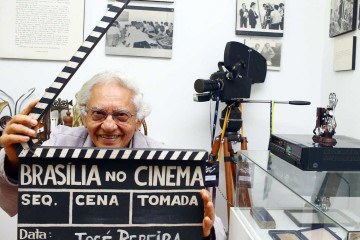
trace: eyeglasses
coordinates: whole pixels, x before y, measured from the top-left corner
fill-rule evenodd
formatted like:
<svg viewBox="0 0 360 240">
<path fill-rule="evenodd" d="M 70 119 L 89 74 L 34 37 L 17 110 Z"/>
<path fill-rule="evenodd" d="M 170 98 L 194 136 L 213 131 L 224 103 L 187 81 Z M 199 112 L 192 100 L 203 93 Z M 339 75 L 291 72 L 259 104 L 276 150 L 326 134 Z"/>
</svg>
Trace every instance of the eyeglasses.
<svg viewBox="0 0 360 240">
<path fill-rule="evenodd" d="M 128 123 L 131 117 L 135 116 L 135 114 L 133 114 L 130 112 L 126 110 L 121 110 L 115 111 L 111 114 L 110 114 L 105 110 L 96 108 L 88 109 L 86 106 L 85 108 L 87 113 L 90 114 L 91 117 L 94 122 L 100 122 L 98 123 L 105 121 L 105 119 L 109 116 L 107 115 L 111 115 L 116 124 L 121 124 Z"/>
</svg>

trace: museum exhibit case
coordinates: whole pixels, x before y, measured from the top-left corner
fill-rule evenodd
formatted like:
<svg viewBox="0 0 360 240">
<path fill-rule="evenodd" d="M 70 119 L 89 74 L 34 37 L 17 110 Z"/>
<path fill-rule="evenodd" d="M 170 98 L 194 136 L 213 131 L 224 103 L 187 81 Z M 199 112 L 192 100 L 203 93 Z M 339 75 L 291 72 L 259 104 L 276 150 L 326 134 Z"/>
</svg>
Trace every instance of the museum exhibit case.
<svg viewBox="0 0 360 240">
<path fill-rule="evenodd" d="M 360 239 L 360 171 L 317 171 L 304 171 L 288 162 L 267 151 L 242 151 L 237 154 L 236 174 L 236 188 L 234 193 L 235 205 L 230 209 L 229 240 L 246 240 L 287 239 L 294 240 L 298 239 L 315 240 L 345 239 L 352 240 Z"/>
</svg>

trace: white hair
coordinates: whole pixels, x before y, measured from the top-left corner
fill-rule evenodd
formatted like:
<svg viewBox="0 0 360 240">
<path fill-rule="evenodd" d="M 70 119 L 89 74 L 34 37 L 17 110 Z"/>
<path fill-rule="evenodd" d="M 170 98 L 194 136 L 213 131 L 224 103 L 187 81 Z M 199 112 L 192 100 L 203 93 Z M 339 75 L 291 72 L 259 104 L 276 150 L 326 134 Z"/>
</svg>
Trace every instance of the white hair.
<svg viewBox="0 0 360 240">
<path fill-rule="evenodd" d="M 95 85 L 113 82 L 119 83 L 121 86 L 133 92 L 133 96 L 132 100 L 134 105 L 136 108 L 136 117 L 138 120 L 142 120 L 150 114 L 151 110 L 149 104 L 144 101 L 143 96 L 136 84 L 128 78 L 122 75 L 118 72 L 105 71 L 97 74 L 89 80 L 85 82 L 80 90 L 77 94 L 77 99 L 81 114 L 84 116 L 86 115 L 85 107 L 90 98 L 93 89 Z"/>
</svg>

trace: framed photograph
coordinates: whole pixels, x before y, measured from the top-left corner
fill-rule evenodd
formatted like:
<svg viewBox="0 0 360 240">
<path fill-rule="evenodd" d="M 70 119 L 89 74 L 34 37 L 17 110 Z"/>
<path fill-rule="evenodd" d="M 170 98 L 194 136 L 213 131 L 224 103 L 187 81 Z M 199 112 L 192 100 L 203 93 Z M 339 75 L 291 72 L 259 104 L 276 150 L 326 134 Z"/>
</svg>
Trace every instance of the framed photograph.
<svg viewBox="0 0 360 240">
<path fill-rule="evenodd" d="M 356 36 L 340 36 L 342 37 L 335 38 L 334 41 L 334 56 L 333 67 L 334 71 L 344 71 L 355 70 L 356 47 Z"/>
<path fill-rule="evenodd" d="M 321 239 L 332 240 L 339 240 L 343 239 L 341 238 L 337 235 L 333 231 L 326 227 L 323 227 L 319 228 L 310 228 L 299 230 L 300 235 L 302 240 L 317 240 Z"/>
<path fill-rule="evenodd" d="M 256 0 L 258 1 L 250 0 L 237 0 L 236 9 L 236 34 L 239 35 L 264 36 L 278 37 L 282 37 L 284 28 L 285 8 L 285 0 Z"/>
<path fill-rule="evenodd" d="M 312 209 L 300 209 L 298 210 L 284 210 L 284 213 L 299 227 L 316 227 L 333 226 L 334 224 L 329 220 L 325 221 L 323 215 L 317 211 L 316 211 Z"/>
<path fill-rule="evenodd" d="M 174 3 L 174 0 L 135 0 L 137 1 L 141 1 L 156 2 L 163 2 Z"/>
<path fill-rule="evenodd" d="M 269 235 L 273 238 L 271 239 L 278 240 L 288 239 L 293 240 L 304 240 L 302 239 L 299 232 L 295 230 L 269 230 Z"/>
<path fill-rule="evenodd" d="M 331 0 L 330 20 L 329 33 L 329 37 L 335 37 L 342 34 L 352 31 L 356 29 L 357 12 L 358 4 L 358 0 Z"/>
<path fill-rule="evenodd" d="M 139 56 L 150 57 L 171 58 L 172 56 L 174 17 L 174 8 L 145 7 L 141 6 L 128 6 L 126 10 L 119 17 L 109 29 L 106 35 L 106 43 L 105 52 L 109 55 L 118 55 Z"/>
<path fill-rule="evenodd" d="M 319 227 L 329 227 L 334 226 L 336 222 L 342 225 L 348 226 L 352 226 L 356 225 L 356 222 L 348 216 L 339 210 L 335 209 L 331 209 L 325 214 L 334 220 L 334 222 L 330 219 L 320 212 L 313 209 L 295 209 L 293 210 L 284 210 L 284 213 L 299 227 L 310 227 L 314 228 Z"/>
<path fill-rule="evenodd" d="M 336 209 L 329 209 L 326 213 L 327 217 L 328 216 L 338 223 L 343 226 L 352 227 L 358 224 L 357 223 L 354 219 L 353 219 L 340 210 Z"/>
<path fill-rule="evenodd" d="M 280 71 L 281 63 L 281 52 L 282 44 L 280 39 L 266 39 L 254 38 L 250 38 L 245 40 L 245 45 L 254 49 L 260 53 L 266 60 L 267 64 L 267 69 L 270 70 L 276 71 Z"/>
<path fill-rule="evenodd" d="M 358 26 L 357 27 L 359 31 L 360 29 L 360 1 L 358 1 L 358 10 L 357 15 L 358 13 Z"/>
<path fill-rule="evenodd" d="M 163 2 L 170 3 L 174 3 L 174 0 L 136 0 L 133 2 L 139 1 L 140 2 L 144 1 L 149 2 Z M 115 0 L 108 0 L 109 2 L 113 2 Z"/>
</svg>

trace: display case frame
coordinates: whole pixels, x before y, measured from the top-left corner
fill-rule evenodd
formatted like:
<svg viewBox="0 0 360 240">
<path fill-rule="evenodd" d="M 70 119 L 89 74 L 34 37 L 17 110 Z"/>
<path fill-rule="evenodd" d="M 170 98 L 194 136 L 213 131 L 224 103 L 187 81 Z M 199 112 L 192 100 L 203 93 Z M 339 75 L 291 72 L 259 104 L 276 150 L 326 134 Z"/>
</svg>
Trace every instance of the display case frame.
<svg viewBox="0 0 360 240">
<path fill-rule="evenodd" d="M 331 236 L 335 239 L 344 239 L 353 240 L 360 239 L 360 194 L 360 190 L 357 186 L 360 182 L 360 172 L 321 172 L 303 171 L 267 151 L 240 151 L 238 160 L 249 164 L 237 164 L 237 181 L 235 195 L 235 207 L 231 208 L 229 230 L 229 240 L 247 239 L 256 240 L 277 239 L 273 233 L 288 233 L 303 239 L 309 239 L 300 233 L 308 229 L 315 229 L 314 234 L 328 234 L 322 238 Z M 274 229 L 266 229 L 252 216 L 252 210 L 256 207 L 265 208 L 276 223 Z M 311 213 L 306 224 L 302 225 L 297 224 L 285 213 Z M 251 200 L 251 206 L 241 206 L 239 197 L 245 194 L 238 191 L 246 191 Z M 245 185 L 241 182 L 244 178 L 240 176 L 240 172 L 247 172 L 251 174 L 246 180 L 252 182 L 247 189 L 238 187 Z M 316 216 L 322 221 L 312 221 L 312 216 Z M 248 166 L 249 170 L 240 169 L 240 166 Z"/>
</svg>

